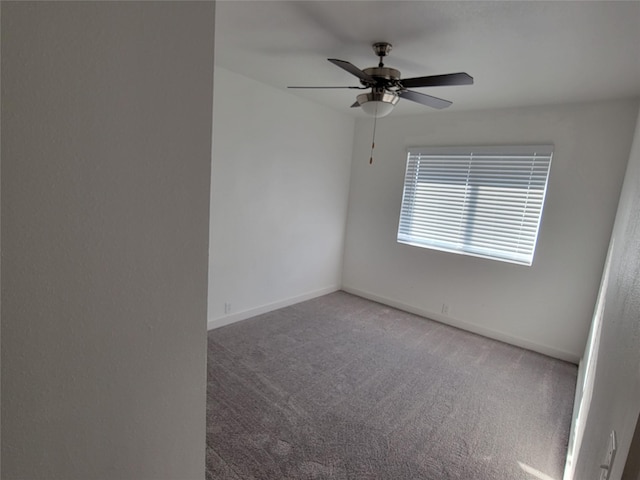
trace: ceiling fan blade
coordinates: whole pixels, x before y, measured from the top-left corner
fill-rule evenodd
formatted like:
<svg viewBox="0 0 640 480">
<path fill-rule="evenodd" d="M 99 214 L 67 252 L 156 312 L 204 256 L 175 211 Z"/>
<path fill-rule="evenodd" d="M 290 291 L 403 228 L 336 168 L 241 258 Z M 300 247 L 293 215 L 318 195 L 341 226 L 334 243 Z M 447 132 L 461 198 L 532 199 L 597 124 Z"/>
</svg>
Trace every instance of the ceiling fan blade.
<svg viewBox="0 0 640 480">
<path fill-rule="evenodd" d="M 361 86 L 289 86 L 286 88 L 295 89 L 366 89 L 369 87 Z"/>
<path fill-rule="evenodd" d="M 461 72 L 459 73 L 445 74 L 411 78 L 407 79 L 402 79 L 400 82 L 403 87 L 408 88 L 443 86 L 470 85 L 474 82 L 472 77 L 466 73 Z"/>
<path fill-rule="evenodd" d="M 376 84 L 376 80 L 372 77 L 358 68 L 354 65 L 349 62 L 342 60 L 330 58 L 329 57 L 328 61 L 352 74 L 368 84 L 372 85 Z"/>
<path fill-rule="evenodd" d="M 408 90 L 398 91 L 398 95 L 402 98 L 409 100 L 434 108 L 438 109 L 442 109 L 446 108 L 452 104 L 452 102 L 447 100 L 442 99 L 421 93 Z"/>
</svg>

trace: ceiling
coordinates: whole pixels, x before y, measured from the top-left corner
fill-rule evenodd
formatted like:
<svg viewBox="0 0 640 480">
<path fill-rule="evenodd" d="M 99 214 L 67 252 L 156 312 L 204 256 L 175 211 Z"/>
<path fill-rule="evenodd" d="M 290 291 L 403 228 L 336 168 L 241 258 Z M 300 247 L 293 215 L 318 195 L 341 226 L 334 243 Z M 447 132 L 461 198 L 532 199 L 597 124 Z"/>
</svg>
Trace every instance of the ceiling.
<svg viewBox="0 0 640 480">
<path fill-rule="evenodd" d="M 419 88 L 415 90 L 454 101 L 449 110 L 466 110 L 566 103 L 640 96 L 640 1 L 420 1 L 246 1 L 218 0 L 216 7 L 216 65 L 348 114 L 363 115 L 360 108 L 349 108 L 360 90 L 286 90 L 287 85 L 318 86 L 359 85 L 357 78 L 327 61 L 330 57 L 349 61 L 361 69 L 376 65 L 378 60 L 370 45 L 384 40 L 394 45 L 384 65 L 400 69 L 403 78 L 465 71 L 476 79 L 473 86 Z M 391 115 L 433 113 L 430 108 L 402 99 Z"/>
</svg>

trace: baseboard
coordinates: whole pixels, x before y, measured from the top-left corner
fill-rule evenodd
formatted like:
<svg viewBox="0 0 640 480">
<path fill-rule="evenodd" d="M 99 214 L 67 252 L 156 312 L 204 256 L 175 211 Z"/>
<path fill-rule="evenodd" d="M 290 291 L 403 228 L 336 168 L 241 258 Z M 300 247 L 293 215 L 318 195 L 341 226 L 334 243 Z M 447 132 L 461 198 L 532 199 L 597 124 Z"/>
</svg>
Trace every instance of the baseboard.
<svg viewBox="0 0 640 480">
<path fill-rule="evenodd" d="M 446 316 L 439 313 L 429 311 L 365 291 L 346 286 L 341 287 L 346 292 L 411 313 L 480 335 L 530 350 L 555 358 L 573 363 L 578 364 L 580 360 L 580 356 L 576 354 L 545 345 L 540 344 L 485 327 Z"/>
<path fill-rule="evenodd" d="M 231 314 L 209 320 L 207 324 L 207 329 L 210 330 L 234 323 L 243 320 L 275 310 L 308 300 L 331 293 L 335 292 L 341 289 L 341 285 L 334 285 L 300 295 L 281 300 L 233 314 Z"/>
</svg>

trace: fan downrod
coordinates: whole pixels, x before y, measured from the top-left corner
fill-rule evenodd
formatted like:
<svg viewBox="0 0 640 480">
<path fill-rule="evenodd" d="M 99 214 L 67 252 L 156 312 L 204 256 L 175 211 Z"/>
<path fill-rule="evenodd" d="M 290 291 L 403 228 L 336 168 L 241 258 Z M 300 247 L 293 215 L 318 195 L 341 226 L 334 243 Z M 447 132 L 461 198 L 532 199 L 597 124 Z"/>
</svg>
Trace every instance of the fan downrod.
<svg viewBox="0 0 640 480">
<path fill-rule="evenodd" d="M 380 58 L 379 67 L 383 67 L 383 57 L 389 54 L 392 48 L 392 44 L 385 42 L 378 42 L 371 45 L 376 55 Z"/>
<path fill-rule="evenodd" d="M 368 82 L 361 80 L 361 83 L 365 86 L 384 90 L 390 88 L 397 87 L 400 79 L 400 72 L 396 69 L 384 66 L 383 62 L 383 58 L 388 55 L 392 49 L 392 45 L 387 42 L 377 42 L 372 45 L 372 47 L 375 53 L 380 59 L 377 67 L 372 67 L 363 69 L 363 72 L 375 79 L 375 83 Z"/>
</svg>

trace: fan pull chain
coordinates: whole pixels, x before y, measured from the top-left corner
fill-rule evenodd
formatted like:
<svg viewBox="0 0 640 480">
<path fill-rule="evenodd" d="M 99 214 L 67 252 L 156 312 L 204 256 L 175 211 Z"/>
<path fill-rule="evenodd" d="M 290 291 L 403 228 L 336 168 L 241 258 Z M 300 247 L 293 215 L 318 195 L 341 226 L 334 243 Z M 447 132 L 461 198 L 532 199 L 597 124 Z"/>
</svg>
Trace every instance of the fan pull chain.
<svg viewBox="0 0 640 480">
<path fill-rule="evenodd" d="M 373 132 L 372 139 L 371 153 L 369 162 L 370 166 L 373 162 L 373 151 L 375 147 L 375 137 L 377 121 L 377 110 L 378 106 L 376 102 L 376 104 Z"/>
</svg>

